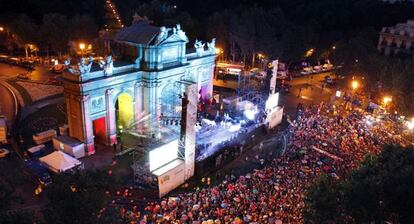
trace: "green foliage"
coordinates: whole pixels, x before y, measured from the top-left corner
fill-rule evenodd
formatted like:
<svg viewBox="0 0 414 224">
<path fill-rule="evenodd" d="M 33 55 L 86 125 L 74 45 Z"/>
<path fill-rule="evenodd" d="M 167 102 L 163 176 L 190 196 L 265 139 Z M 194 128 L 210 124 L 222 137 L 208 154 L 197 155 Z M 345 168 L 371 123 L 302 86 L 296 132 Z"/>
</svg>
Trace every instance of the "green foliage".
<svg viewBox="0 0 414 224">
<path fill-rule="evenodd" d="M 46 207 L 43 213 L 46 222 L 55 224 L 64 223 L 99 223 L 99 218 L 100 210 L 104 208 L 108 203 L 108 199 L 105 192 L 115 187 L 114 179 L 109 176 L 104 172 L 100 171 L 86 171 L 84 172 L 78 172 L 74 174 L 64 174 L 55 176 L 54 182 L 46 192 L 49 203 Z"/>
<path fill-rule="evenodd" d="M 361 167 L 353 172 L 343 180 L 337 181 L 324 176 L 309 188 L 306 195 L 306 208 L 304 212 L 304 216 L 307 223 L 381 223 L 388 221 L 395 223 L 414 223 L 414 214 L 411 212 L 414 207 L 414 188 L 412 187 L 414 183 L 414 148 L 403 148 L 396 146 L 387 146 L 378 157 L 370 156 L 365 159 Z"/>
<path fill-rule="evenodd" d="M 339 191 L 340 186 L 339 181 L 330 176 L 324 175 L 319 179 L 317 183 L 311 185 L 307 192 L 305 203 L 306 203 L 306 207 L 304 210 L 304 217 L 312 217 L 310 223 L 336 223 L 340 220 L 337 218 L 341 216 L 339 205 L 340 196 Z"/>
<path fill-rule="evenodd" d="M 34 223 L 34 217 L 33 213 L 29 212 L 19 211 L 12 211 L 12 206 L 11 208 L 12 203 L 18 201 L 19 198 L 15 195 L 14 191 L 10 186 L 5 184 L 2 182 L 0 182 L 0 223 L 5 224 L 16 224 L 14 223 L 29 224 Z"/>
</svg>

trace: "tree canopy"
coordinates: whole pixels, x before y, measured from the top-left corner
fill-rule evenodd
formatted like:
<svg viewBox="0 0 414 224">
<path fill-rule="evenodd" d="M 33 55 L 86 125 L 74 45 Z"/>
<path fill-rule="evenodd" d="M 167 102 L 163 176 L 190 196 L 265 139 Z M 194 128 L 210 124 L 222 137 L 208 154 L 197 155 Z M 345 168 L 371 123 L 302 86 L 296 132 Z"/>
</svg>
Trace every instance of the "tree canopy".
<svg viewBox="0 0 414 224">
<path fill-rule="evenodd" d="M 56 175 L 53 180 L 53 184 L 48 188 L 46 194 L 47 194 L 48 202 L 43 213 L 46 222 L 55 224 L 64 223 L 100 223 L 100 215 L 102 211 L 109 203 L 108 195 L 106 195 L 106 191 L 110 191 L 117 186 L 115 180 L 102 171 L 86 171 L 73 174 L 68 174 Z"/>
<path fill-rule="evenodd" d="M 347 177 L 339 180 L 329 176 L 323 176 L 308 189 L 306 196 L 306 207 L 304 214 L 306 223 L 383 223 L 387 221 L 394 223 L 414 223 L 414 215 L 411 210 L 414 206 L 414 188 L 412 187 L 414 183 L 414 148 L 402 148 L 398 146 L 387 146 L 379 156 L 368 155 L 365 159 L 360 168 L 354 171 Z"/>
</svg>

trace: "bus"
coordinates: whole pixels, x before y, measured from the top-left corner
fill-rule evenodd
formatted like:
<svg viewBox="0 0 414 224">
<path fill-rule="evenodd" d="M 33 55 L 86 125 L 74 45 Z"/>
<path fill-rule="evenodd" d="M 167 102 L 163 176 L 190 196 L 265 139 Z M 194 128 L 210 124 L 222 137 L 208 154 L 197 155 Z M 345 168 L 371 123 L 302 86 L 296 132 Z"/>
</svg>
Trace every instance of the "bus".
<svg viewBox="0 0 414 224">
<path fill-rule="evenodd" d="M 216 79 L 220 79 L 224 80 L 225 79 L 233 79 L 237 80 L 244 68 L 244 65 L 238 64 L 233 64 L 221 62 L 218 62 L 216 65 Z"/>
</svg>

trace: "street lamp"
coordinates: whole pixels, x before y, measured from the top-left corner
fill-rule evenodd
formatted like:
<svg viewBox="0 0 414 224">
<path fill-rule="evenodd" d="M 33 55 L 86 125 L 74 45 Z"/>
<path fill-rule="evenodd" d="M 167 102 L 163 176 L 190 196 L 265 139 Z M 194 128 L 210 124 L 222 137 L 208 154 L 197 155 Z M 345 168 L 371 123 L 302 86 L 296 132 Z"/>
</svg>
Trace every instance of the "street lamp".
<svg viewBox="0 0 414 224">
<path fill-rule="evenodd" d="M 4 31 L 4 27 L 0 27 L 0 30 L 1 32 Z"/>
<path fill-rule="evenodd" d="M 305 57 L 309 57 L 312 56 L 313 52 L 314 54 L 315 49 L 314 48 L 310 48 L 312 49 L 307 50 L 305 54 Z"/>
<path fill-rule="evenodd" d="M 355 80 L 354 79 L 351 83 L 351 86 L 353 90 L 356 90 L 359 86 L 359 82 Z"/>
<path fill-rule="evenodd" d="M 385 106 L 391 102 L 392 102 L 392 97 L 388 96 L 385 96 L 383 99 L 384 106 Z"/>
<path fill-rule="evenodd" d="M 407 127 L 409 130 L 413 130 L 414 128 L 414 118 L 412 118 L 408 121 L 407 122 Z"/>
<path fill-rule="evenodd" d="M 81 51 L 81 55 L 83 56 L 83 52 L 85 48 L 86 47 L 84 43 L 80 43 L 79 46 L 79 47 Z"/>
</svg>

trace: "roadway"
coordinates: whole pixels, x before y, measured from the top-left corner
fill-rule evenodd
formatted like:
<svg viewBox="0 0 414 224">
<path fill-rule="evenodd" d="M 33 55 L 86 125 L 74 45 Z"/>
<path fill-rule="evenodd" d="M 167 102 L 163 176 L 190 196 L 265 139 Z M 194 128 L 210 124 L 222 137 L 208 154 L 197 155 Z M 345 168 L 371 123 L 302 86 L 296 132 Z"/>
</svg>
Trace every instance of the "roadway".
<svg viewBox="0 0 414 224">
<path fill-rule="evenodd" d="M 280 99 L 280 105 L 285 105 L 285 112 L 288 114 L 294 114 L 299 103 L 306 105 L 313 104 L 318 104 L 321 102 L 328 102 L 333 94 L 337 91 L 335 87 L 327 87 L 325 83 L 325 76 L 331 76 L 333 79 L 334 75 L 333 74 L 328 72 L 329 73 L 323 73 L 298 77 L 295 78 L 288 83 L 292 86 L 288 93 L 283 93 Z"/>
<path fill-rule="evenodd" d="M 28 71 L 27 69 L 17 66 L 11 65 L 4 63 L 0 63 L 0 111 L 0 115 L 4 115 L 8 118 L 8 122 L 9 128 L 12 126 L 18 107 L 17 103 L 15 99 L 14 93 L 4 85 L 1 82 L 5 81 L 9 79 L 15 78 L 17 74 L 22 73 L 27 74 L 30 80 L 41 82 L 47 82 L 50 77 L 57 76 L 49 71 L 48 67 L 44 66 L 36 66 L 34 71 Z"/>
<path fill-rule="evenodd" d="M 325 76 L 329 76 L 334 77 L 332 73 L 329 72 L 319 73 L 320 74 L 307 75 L 299 77 L 296 77 L 291 81 L 286 82 L 292 86 L 289 92 L 281 93 L 280 101 L 279 105 L 284 105 L 286 113 L 293 115 L 296 111 L 297 106 L 300 102 L 305 105 L 313 104 L 317 104 L 323 101 L 329 101 L 331 96 L 335 93 L 336 90 L 335 87 L 327 87 L 325 83 Z M 217 89 L 217 87 L 236 90 L 237 88 L 237 81 L 233 80 L 218 80 L 214 79 L 214 85 Z M 280 83 L 280 80 L 276 81 Z"/>
</svg>

